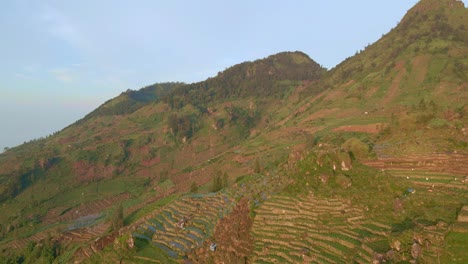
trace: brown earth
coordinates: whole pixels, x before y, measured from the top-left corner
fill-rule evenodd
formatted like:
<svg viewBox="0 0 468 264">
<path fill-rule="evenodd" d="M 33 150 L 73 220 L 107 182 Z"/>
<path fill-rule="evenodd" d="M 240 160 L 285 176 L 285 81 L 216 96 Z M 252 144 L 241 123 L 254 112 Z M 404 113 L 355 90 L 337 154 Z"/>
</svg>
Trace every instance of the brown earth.
<svg viewBox="0 0 468 264">
<path fill-rule="evenodd" d="M 280 127 L 284 126 L 287 122 L 296 116 L 303 113 L 317 100 L 322 96 L 323 96 L 323 93 L 321 93 L 313 98 L 293 112 L 288 116 L 279 122 L 275 124 L 276 126 Z"/>
<path fill-rule="evenodd" d="M 333 108 L 331 109 L 325 109 L 317 111 L 307 117 L 301 121 L 301 123 L 308 122 L 321 118 L 324 118 L 330 116 L 341 109 L 337 108 Z"/>
<path fill-rule="evenodd" d="M 231 213 L 219 221 L 215 229 L 214 240 L 209 243 L 205 243 L 204 247 L 196 249 L 188 254 L 188 259 L 194 263 L 230 263 L 234 264 L 249 263 L 249 256 L 251 255 L 253 248 L 253 239 L 250 232 L 253 224 L 253 221 L 250 216 L 249 203 L 247 199 L 241 199 Z M 209 247 L 211 243 L 217 243 L 217 248 L 215 252 L 210 251 Z"/>
<path fill-rule="evenodd" d="M 92 164 L 84 161 L 74 162 L 73 167 L 74 171 L 75 171 L 74 175 L 76 175 L 77 179 L 84 182 L 99 178 L 109 178 L 113 176 L 115 171 L 117 168 L 113 166 L 105 166 L 101 164 Z"/>
<path fill-rule="evenodd" d="M 388 105 L 398 94 L 399 89 L 404 76 L 406 75 L 406 70 L 404 67 L 404 62 L 400 60 L 395 67 L 395 69 L 399 70 L 399 72 L 395 78 L 393 80 L 383 101 L 382 100 L 382 105 Z"/>
<path fill-rule="evenodd" d="M 371 87 L 366 93 L 366 98 L 369 98 L 377 92 L 379 88 L 378 86 L 373 86 L 375 87 Z"/>
<path fill-rule="evenodd" d="M 412 63 L 412 67 L 413 69 L 417 69 L 417 73 L 415 81 L 416 81 L 416 85 L 421 84 L 424 80 L 427 74 L 429 65 L 430 63 L 431 56 L 429 55 L 422 55 L 414 58 Z"/>
<path fill-rule="evenodd" d="M 380 132 L 388 124 L 382 123 L 374 123 L 376 124 L 360 125 L 355 125 L 341 126 L 334 129 L 333 130 L 333 131 L 338 132 L 338 131 L 355 132 L 359 132 L 375 134 Z"/>
</svg>

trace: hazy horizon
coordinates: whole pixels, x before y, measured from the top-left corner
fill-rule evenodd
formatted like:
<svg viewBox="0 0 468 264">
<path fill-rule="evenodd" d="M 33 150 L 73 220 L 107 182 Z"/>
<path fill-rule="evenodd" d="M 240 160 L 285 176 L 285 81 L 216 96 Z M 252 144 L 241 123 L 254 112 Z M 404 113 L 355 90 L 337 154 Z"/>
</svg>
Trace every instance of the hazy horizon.
<svg viewBox="0 0 468 264">
<path fill-rule="evenodd" d="M 0 12 L 0 28 L 4 34 L 4 39 L 0 45 L 0 53 L 3 59 L 0 65 L 0 120 L 3 128 L 0 133 L 0 152 L 6 147 L 13 147 L 27 141 L 49 135 L 73 123 L 106 101 L 129 89 L 138 89 L 157 82 L 179 81 L 184 82 L 202 81 L 235 64 L 258 59 L 283 51 L 302 51 L 318 63 L 330 69 L 357 51 L 374 42 L 396 25 L 417 0 L 400 2 L 388 1 L 337 1 L 324 3 L 315 1 L 266 1 L 221 3 L 217 1 L 200 1 L 192 3 L 181 1 L 162 2 L 158 1 L 141 1 L 129 3 L 117 1 L 99 1 L 62 2 L 37 0 L 7 2 Z"/>
</svg>

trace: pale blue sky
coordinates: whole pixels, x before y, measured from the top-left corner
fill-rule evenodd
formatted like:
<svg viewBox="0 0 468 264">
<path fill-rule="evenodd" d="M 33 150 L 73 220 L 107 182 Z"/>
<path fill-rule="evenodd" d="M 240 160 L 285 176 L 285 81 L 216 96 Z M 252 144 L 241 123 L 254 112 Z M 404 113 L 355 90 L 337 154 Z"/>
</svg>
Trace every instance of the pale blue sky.
<svg viewBox="0 0 468 264">
<path fill-rule="evenodd" d="M 53 133 L 81 118 L 107 100 L 128 89 L 137 89 L 156 82 L 174 81 L 193 82 L 203 80 L 230 66 L 248 60 L 255 60 L 278 52 L 301 50 L 324 67 L 331 68 L 367 45 L 374 42 L 391 29 L 418 0 L 357 0 L 353 1 L 283 0 L 242 0 L 230 1 L 208 0 L 189 1 L 173 0 L 137 0 L 133 1 L 105 0 L 56 1 L 52 0 L 15 0 L 3 2 L 0 11 L 0 133 L 0 148 L 14 146 L 26 141 Z"/>
</svg>

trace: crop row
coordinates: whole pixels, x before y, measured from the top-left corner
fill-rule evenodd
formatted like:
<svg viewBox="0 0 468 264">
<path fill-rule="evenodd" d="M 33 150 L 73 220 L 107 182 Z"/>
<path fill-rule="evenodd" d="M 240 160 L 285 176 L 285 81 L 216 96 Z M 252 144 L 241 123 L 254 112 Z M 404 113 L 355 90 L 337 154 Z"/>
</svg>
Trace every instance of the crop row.
<svg viewBox="0 0 468 264">
<path fill-rule="evenodd" d="M 158 213 L 137 228 L 132 236 L 150 241 L 156 246 L 165 251 L 167 255 L 174 258 L 178 258 L 194 248 L 202 245 L 205 241 L 211 237 L 215 226 L 219 219 L 229 213 L 233 206 L 233 202 L 230 198 L 223 194 L 210 194 L 206 195 L 192 195 L 184 197 L 173 203 L 165 207 Z"/>
<path fill-rule="evenodd" d="M 375 252 L 367 245 L 368 241 L 377 239 L 384 240 L 390 231 L 391 227 L 376 221 L 367 221 L 363 216 L 364 209 L 357 207 L 353 207 L 349 201 L 334 199 L 321 199 L 310 195 L 306 197 L 296 198 L 277 196 L 270 198 L 261 206 L 257 210 L 252 232 L 255 239 L 254 263 L 274 263 L 278 262 L 285 263 L 313 262 L 326 263 L 346 263 L 350 262 L 365 263 L 371 262 Z"/>
</svg>

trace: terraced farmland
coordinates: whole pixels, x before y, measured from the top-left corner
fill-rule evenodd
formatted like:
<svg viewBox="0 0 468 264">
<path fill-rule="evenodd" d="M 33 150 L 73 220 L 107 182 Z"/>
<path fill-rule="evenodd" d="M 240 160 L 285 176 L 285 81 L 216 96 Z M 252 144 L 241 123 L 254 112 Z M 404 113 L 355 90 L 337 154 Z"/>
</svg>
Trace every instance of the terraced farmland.
<svg viewBox="0 0 468 264">
<path fill-rule="evenodd" d="M 468 155 L 453 153 L 446 154 L 437 154 L 419 155 L 397 158 L 388 157 L 375 160 L 362 161 L 363 163 L 369 166 L 381 169 L 396 170 L 410 170 L 429 171 L 444 174 L 448 174 L 466 176 L 466 172 L 468 171 Z"/>
<path fill-rule="evenodd" d="M 400 260 L 409 260 L 411 253 L 410 244 L 400 248 L 391 245 L 392 238 L 392 227 L 384 223 L 385 219 L 378 219 L 370 216 L 365 207 L 353 206 L 349 200 L 319 198 L 310 194 L 305 197 L 294 198 L 283 196 L 275 196 L 268 200 L 257 209 L 252 231 L 254 238 L 254 253 L 252 257 L 253 263 L 371 263 L 379 260 L 388 259 L 390 254 L 397 254 Z M 422 253 L 417 258 L 425 263 L 435 263 L 443 250 L 445 237 L 449 230 L 447 225 L 442 222 L 436 225 L 426 226 L 408 238 L 408 242 L 421 249 Z"/>
<path fill-rule="evenodd" d="M 453 188 L 461 190 L 468 190 L 468 177 L 467 173 L 468 169 L 468 155 L 458 154 L 432 154 L 428 155 L 424 155 L 401 158 L 387 158 L 369 161 L 364 161 L 363 163 L 369 166 L 390 172 L 392 176 L 400 178 L 405 178 L 411 181 L 416 185 L 433 190 L 439 188 Z"/>
<path fill-rule="evenodd" d="M 143 223 L 138 226 L 132 234 L 134 238 L 150 241 L 153 245 L 159 248 L 172 258 L 178 259 L 191 249 L 202 246 L 205 241 L 211 237 L 218 220 L 228 214 L 232 209 L 235 204 L 231 198 L 224 194 L 220 193 L 203 195 L 199 194 L 186 196 L 161 209 L 158 213 L 149 218 Z"/>
<path fill-rule="evenodd" d="M 254 221 L 253 230 L 255 241 L 255 252 L 253 258 L 253 263 L 297 263 L 301 262 L 341 263 L 354 261 L 358 263 L 370 263 L 382 243 L 387 245 L 387 237 L 390 232 L 391 227 L 380 222 L 364 220 L 363 214 L 365 209 L 351 206 L 350 202 L 334 199 L 320 199 L 310 195 L 309 196 L 296 199 L 282 196 L 276 196 L 266 201 L 261 207 L 256 210 L 257 214 Z"/>
<path fill-rule="evenodd" d="M 51 209 L 42 221 L 46 224 L 51 224 L 59 222 L 65 222 L 73 220 L 84 216 L 96 214 L 100 213 L 110 207 L 129 198 L 130 194 L 126 192 L 115 196 L 99 200 L 93 201 L 89 203 L 73 208 L 65 212 L 60 212 L 56 209 Z"/>
</svg>

